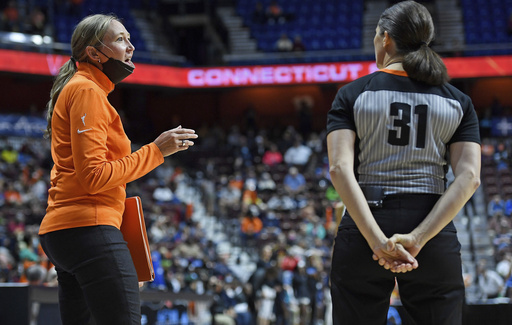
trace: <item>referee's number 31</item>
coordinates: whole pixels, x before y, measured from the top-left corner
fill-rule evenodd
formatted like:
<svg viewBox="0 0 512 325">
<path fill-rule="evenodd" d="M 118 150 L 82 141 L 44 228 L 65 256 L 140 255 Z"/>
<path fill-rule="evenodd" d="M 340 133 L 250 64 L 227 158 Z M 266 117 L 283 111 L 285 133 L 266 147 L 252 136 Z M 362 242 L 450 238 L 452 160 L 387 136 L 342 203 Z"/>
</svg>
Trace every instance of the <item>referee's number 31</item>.
<svg viewBox="0 0 512 325">
<path fill-rule="evenodd" d="M 410 144 L 411 118 L 412 115 L 417 115 L 416 132 L 416 138 L 414 144 L 416 148 L 425 148 L 425 142 L 427 126 L 427 119 L 428 105 L 418 105 L 413 108 L 409 104 L 396 102 L 391 104 L 390 109 L 390 115 L 398 117 L 394 119 L 393 124 L 394 129 L 389 130 L 388 135 L 388 143 L 392 145 L 402 146 L 406 146 Z"/>
</svg>

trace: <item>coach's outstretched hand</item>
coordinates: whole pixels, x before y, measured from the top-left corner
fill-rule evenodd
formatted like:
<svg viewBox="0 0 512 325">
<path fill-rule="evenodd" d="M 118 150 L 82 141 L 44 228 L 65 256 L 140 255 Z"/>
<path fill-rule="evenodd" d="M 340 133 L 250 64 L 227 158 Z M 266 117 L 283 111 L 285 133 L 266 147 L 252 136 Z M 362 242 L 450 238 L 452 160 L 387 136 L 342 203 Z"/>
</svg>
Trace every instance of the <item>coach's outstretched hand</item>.
<svg viewBox="0 0 512 325">
<path fill-rule="evenodd" d="M 181 125 L 177 127 L 164 132 L 153 141 L 161 151 L 163 156 L 166 157 L 179 151 L 183 151 L 194 145 L 194 142 L 191 140 L 198 138 L 198 136 L 193 129 L 183 128 L 182 129 Z"/>
</svg>

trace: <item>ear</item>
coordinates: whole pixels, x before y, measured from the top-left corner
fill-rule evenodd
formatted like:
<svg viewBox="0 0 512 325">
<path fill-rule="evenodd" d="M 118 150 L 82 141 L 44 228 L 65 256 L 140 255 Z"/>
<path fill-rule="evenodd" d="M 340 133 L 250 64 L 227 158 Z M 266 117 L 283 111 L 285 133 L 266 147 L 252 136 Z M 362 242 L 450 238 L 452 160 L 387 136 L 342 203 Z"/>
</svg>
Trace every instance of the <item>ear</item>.
<svg viewBox="0 0 512 325">
<path fill-rule="evenodd" d="M 394 41 L 390 35 L 389 35 L 387 31 L 384 31 L 383 43 L 383 47 L 387 50 L 391 50 L 391 47 L 394 47 Z"/>
<path fill-rule="evenodd" d="M 384 31 L 383 44 L 384 48 L 385 47 L 389 45 L 391 40 L 390 36 L 387 31 Z"/>
<path fill-rule="evenodd" d="M 100 57 L 99 53 L 96 48 L 95 48 L 92 46 L 87 46 L 86 51 L 86 53 L 89 58 L 91 62 L 100 62 Z"/>
</svg>

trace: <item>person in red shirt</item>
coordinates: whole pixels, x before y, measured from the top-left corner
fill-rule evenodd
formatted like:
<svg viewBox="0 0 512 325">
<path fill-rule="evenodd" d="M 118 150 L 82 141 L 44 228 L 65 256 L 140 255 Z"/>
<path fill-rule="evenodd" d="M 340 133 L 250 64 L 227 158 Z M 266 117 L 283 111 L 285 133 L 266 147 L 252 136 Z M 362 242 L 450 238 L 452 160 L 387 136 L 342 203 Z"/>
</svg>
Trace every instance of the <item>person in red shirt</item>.
<svg viewBox="0 0 512 325">
<path fill-rule="evenodd" d="M 264 153 L 262 159 L 262 163 L 266 165 L 271 167 L 272 166 L 277 165 L 283 162 L 283 157 L 282 153 L 278 150 L 278 146 L 274 143 L 271 143 L 268 150 Z"/>
<path fill-rule="evenodd" d="M 51 138 L 51 149 L 54 165 L 51 171 L 51 186 L 49 190 L 47 212 L 41 223 L 39 233 L 43 250 L 54 265 L 58 274 L 60 311 L 63 324 L 88 324 L 92 317 L 95 323 L 114 325 L 140 324 L 141 320 L 138 278 L 129 250 L 120 230 L 126 195 L 126 184 L 143 176 L 164 162 L 164 157 L 185 150 L 194 145 L 195 131 L 180 126 L 164 132 L 152 142 L 132 153 L 131 143 L 124 131 L 120 115 L 106 98 L 117 84 L 130 74 L 135 67 L 131 60 L 135 49 L 130 40 L 130 34 L 114 15 L 93 15 L 85 18 L 77 25 L 71 38 L 72 58 L 62 66 L 51 90 L 47 118 L 48 122 L 47 133 Z"/>
</svg>

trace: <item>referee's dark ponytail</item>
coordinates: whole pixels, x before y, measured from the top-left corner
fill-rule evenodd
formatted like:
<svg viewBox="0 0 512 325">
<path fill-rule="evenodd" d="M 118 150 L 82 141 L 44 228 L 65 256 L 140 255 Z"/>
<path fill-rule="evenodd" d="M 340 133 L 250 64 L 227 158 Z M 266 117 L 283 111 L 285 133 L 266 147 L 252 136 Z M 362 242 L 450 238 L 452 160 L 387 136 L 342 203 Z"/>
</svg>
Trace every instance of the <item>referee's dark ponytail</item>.
<svg viewBox="0 0 512 325">
<path fill-rule="evenodd" d="M 409 77 L 426 83 L 432 85 L 440 85 L 446 83 L 449 79 L 446 67 L 439 55 L 431 49 L 428 45 L 434 38 L 434 26 L 432 18 L 428 10 L 422 5 L 414 1 L 404 1 L 398 3 L 387 9 L 382 13 L 378 23 L 381 33 L 387 32 L 395 41 L 398 53 L 403 56 L 403 60 L 402 64 Z"/>
</svg>

